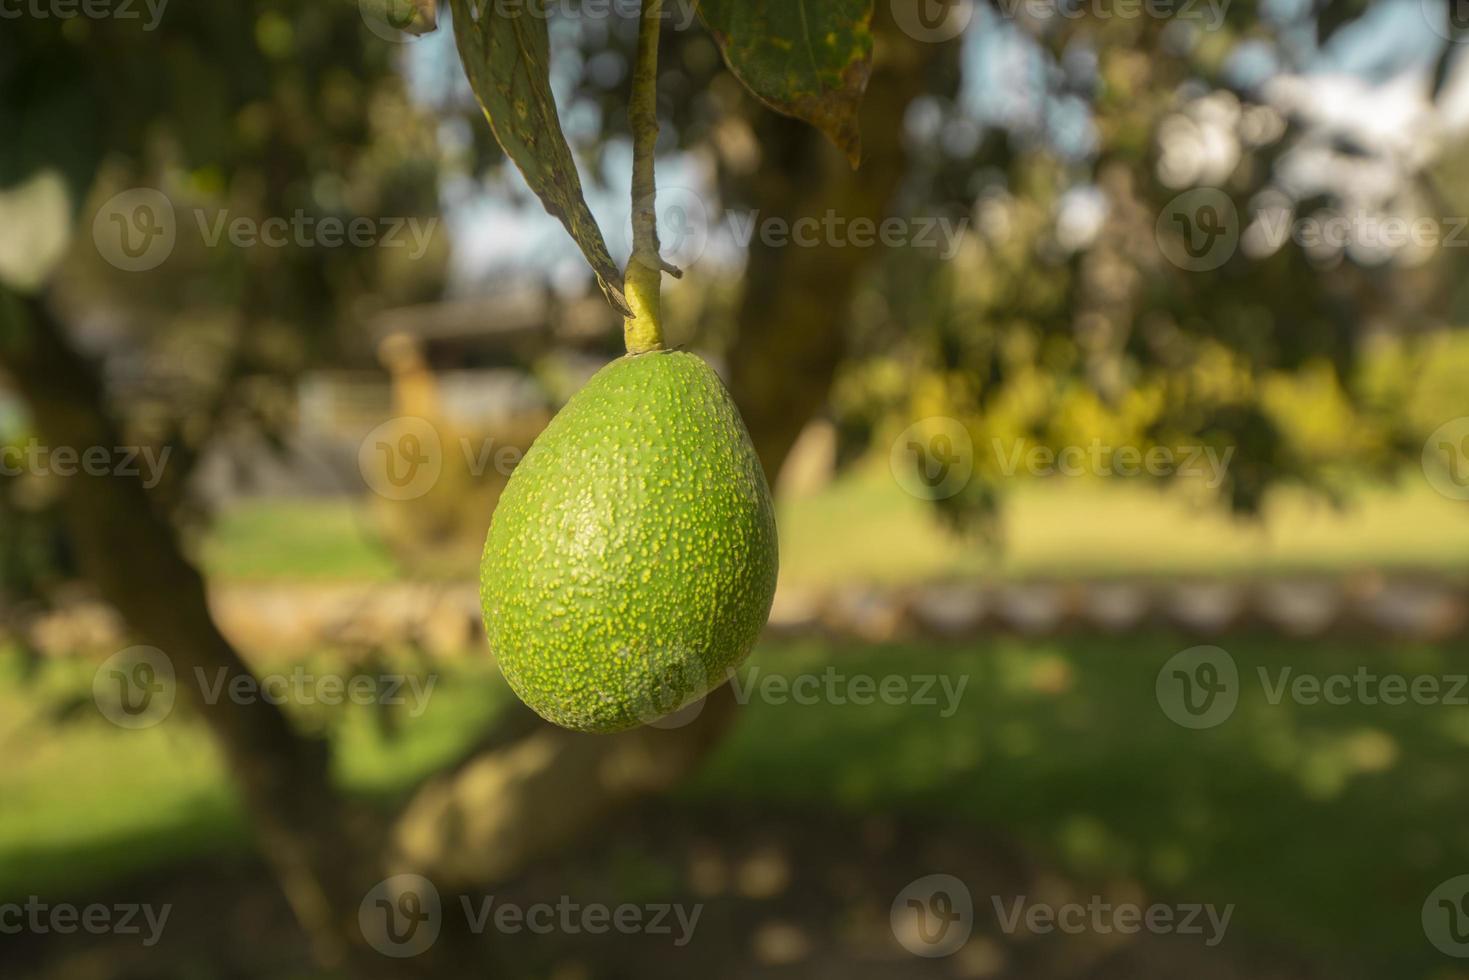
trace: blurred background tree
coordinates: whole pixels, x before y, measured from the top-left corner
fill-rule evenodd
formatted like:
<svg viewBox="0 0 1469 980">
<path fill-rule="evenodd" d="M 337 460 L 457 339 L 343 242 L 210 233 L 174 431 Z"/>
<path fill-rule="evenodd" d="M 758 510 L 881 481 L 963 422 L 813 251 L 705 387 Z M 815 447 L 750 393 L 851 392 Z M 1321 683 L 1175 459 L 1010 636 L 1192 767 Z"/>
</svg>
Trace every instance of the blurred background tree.
<svg viewBox="0 0 1469 980">
<path fill-rule="evenodd" d="M 862 112 L 865 164 L 857 171 L 812 128 L 767 111 L 727 74 L 713 40 L 697 25 L 665 35 L 659 113 L 665 119 L 663 225 L 693 232 L 664 236 L 689 275 L 667 291 L 674 339 L 720 358 L 772 478 L 813 419 L 830 418 L 843 462 L 882 451 L 911 419 L 950 416 L 971 432 L 980 479 L 938 507 L 950 522 L 993 529 L 1003 479 L 993 440 L 1062 448 L 1099 438 L 1116 445 L 1233 449 L 1221 505 L 1254 513 L 1274 485 L 1292 481 L 1344 500 L 1365 477 L 1393 478 L 1438 423 L 1463 409 L 1457 379 L 1469 355 L 1455 334 L 1466 301 L 1458 251 L 1284 242 L 1273 230 L 1307 215 L 1442 216 L 1463 208 L 1462 126 L 1446 95 L 1464 90 L 1453 44 L 1375 43 L 1390 5 L 1234 3 L 1174 18 L 1100 16 L 1098 9 L 954 5 L 970 29 L 915 37 L 912 4 L 876 3 L 874 74 Z M 548 310 L 503 359 L 537 379 L 531 402 L 545 412 L 618 345 L 615 319 L 584 305 L 597 291 L 573 250 L 505 166 L 457 65 L 447 27 L 420 10 L 422 38 L 394 31 L 373 7 L 262 2 L 169 7 L 152 30 L 125 20 L 19 18 L 0 35 L 0 218 L 5 224 L 0 363 L 25 412 L 24 429 L 52 445 L 139 445 L 172 452 L 162 483 L 150 489 L 122 480 L 4 481 L 4 587 L 19 595 L 47 593 L 75 560 L 138 636 L 193 666 L 251 669 L 213 624 L 196 564 L 211 505 L 198 474 L 212 452 L 245 438 L 288 452 L 304 377 L 322 367 L 378 373 L 380 346 L 405 310 L 480 311 L 486 331 L 527 290 Z M 512 715 L 392 816 L 335 792 L 328 749 L 268 705 L 201 709 L 232 761 L 262 842 L 322 960 L 380 973 L 355 924 L 360 895 L 387 870 L 412 869 L 462 883 L 502 877 L 560 847 L 617 804 L 676 783 L 721 736 L 734 710 L 724 693 L 689 727 L 588 741 Z M 630 159 L 625 102 L 636 18 L 589 16 L 573 2 L 553 20 L 556 92 L 597 211 L 615 215 Z M 421 256 L 390 248 L 209 247 L 193 216 L 442 219 Z M 966 222 L 953 256 L 923 248 L 785 247 L 763 238 L 732 240 L 730 215 L 794 221 L 826 217 Z M 162 191 L 178 216 L 178 241 L 165 264 L 142 275 L 117 269 L 97 250 L 92 224 L 112 196 L 138 186 Z M 409 551 L 429 537 L 477 547 L 494 500 L 449 493 L 444 504 L 389 508 L 385 532 Z M 1380 113 L 1333 108 L 1305 78 L 1335 60 L 1364 76 L 1417 67 Z M 1238 247 L 1200 259 L 1192 227 L 1169 212 L 1180 194 L 1208 186 L 1233 210 Z M 34 529 L 60 509 L 70 530 L 63 544 Z M 385 361 L 411 373 L 421 352 L 387 345 Z M 444 420 L 450 466 L 461 433 Z M 1338 99 L 1366 98 L 1338 78 Z M 420 399 L 399 414 L 439 411 Z"/>
</svg>

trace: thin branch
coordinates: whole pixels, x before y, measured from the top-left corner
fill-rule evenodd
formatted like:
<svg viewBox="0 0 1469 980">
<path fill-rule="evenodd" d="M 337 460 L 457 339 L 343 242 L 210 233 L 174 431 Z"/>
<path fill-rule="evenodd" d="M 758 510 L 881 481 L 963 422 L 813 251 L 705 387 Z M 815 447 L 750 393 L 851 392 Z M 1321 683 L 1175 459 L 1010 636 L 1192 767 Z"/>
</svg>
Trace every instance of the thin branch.
<svg viewBox="0 0 1469 980">
<path fill-rule="evenodd" d="M 634 245 L 626 274 L 626 293 L 633 315 L 625 323 L 625 342 L 629 353 L 637 354 L 664 349 L 661 319 L 661 279 L 666 267 L 660 256 L 657 223 L 655 165 L 656 145 L 659 131 L 656 96 L 662 0 L 643 0 L 639 37 L 629 114 L 634 146 L 632 193 Z"/>
</svg>

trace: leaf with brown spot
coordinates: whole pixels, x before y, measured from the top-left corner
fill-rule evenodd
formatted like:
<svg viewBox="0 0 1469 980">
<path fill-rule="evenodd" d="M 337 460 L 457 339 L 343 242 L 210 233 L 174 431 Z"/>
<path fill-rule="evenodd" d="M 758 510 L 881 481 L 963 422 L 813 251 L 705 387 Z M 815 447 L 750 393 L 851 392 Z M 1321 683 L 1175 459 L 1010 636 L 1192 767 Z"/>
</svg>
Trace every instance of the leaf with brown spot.
<svg viewBox="0 0 1469 980">
<path fill-rule="evenodd" d="M 721 49 L 732 72 L 762 101 L 777 111 L 812 123 L 846 154 L 854 167 L 861 161 L 861 143 L 858 112 L 871 75 L 872 53 L 872 0 L 699 0 L 699 14 Z"/>
<path fill-rule="evenodd" d="M 611 258 L 604 237 L 589 208 L 572 154 L 561 126 L 550 84 L 549 33 L 544 0 L 526 0 L 512 4 L 481 0 L 449 0 L 455 38 L 469 81 L 498 141 L 546 207 L 567 228 L 590 263 L 609 302 L 624 315 L 629 315 L 622 274 Z"/>
</svg>

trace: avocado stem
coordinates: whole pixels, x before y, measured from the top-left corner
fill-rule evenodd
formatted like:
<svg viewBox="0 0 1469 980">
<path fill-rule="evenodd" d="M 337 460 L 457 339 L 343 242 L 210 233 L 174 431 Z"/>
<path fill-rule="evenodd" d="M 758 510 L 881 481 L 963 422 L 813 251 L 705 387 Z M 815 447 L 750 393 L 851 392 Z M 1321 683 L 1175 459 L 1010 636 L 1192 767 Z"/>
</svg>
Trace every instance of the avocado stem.
<svg viewBox="0 0 1469 980">
<path fill-rule="evenodd" d="M 661 282 L 665 264 L 661 259 L 657 223 L 655 165 L 656 144 L 659 132 L 656 97 L 662 0 L 643 0 L 629 114 L 634 150 L 632 185 L 633 249 L 625 275 L 625 293 L 633 315 L 625 321 L 625 345 L 631 355 L 664 349 L 661 312 Z"/>
</svg>

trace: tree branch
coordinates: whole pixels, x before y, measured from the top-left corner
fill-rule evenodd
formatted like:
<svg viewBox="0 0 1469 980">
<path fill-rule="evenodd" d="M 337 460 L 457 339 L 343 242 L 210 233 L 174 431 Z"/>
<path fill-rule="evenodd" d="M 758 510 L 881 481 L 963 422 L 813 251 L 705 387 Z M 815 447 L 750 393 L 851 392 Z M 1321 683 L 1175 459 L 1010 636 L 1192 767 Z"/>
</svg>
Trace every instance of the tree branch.
<svg viewBox="0 0 1469 980">
<path fill-rule="evenodd" d="M 661 0 L 643 0 L 629 114 L 634 146 L 632 189 L 632 217 L 634 244 L 625 277 L 625 290 L 633 315 L 625 323 L 625 340 L 628 353 L 637 354 L 664 349 L 661 317 L 661 281 L 665 266 L 661 258 L 657 224 L 655 162 L 659 125 L 657 115 L 658 52 L 661 29 Z"/>
</svg>

